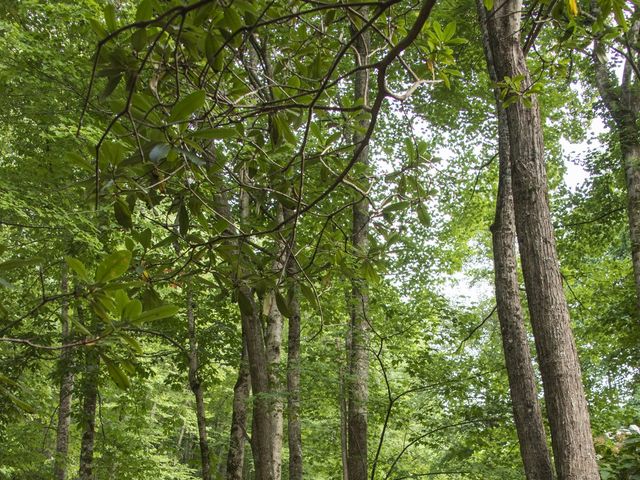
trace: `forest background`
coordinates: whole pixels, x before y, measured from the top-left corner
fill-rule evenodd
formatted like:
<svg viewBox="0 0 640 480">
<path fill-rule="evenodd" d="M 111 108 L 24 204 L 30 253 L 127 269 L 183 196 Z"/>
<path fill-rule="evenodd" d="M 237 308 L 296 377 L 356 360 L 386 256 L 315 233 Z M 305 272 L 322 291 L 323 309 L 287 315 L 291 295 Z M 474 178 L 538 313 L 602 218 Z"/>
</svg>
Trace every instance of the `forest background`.
<svg viewBox="0 0 640 480">
<path fill-rule="evenodd" d="M 636 3 L 619 1 L 437 1 L 331 2 L 128 0 L 0 0 L 0 450 L 1 479 L 373 479 L 444 478 L 459 479 L 640 479 L 640 393 L 638 389 L 640 322 L 640 137 L 637 130 L 640 14 Z M 537 233 L 524 234 L 525 219 L 548 200 L 553 229 L 540 243 L 558 245 L 540 278 L 515 268 L 515 252 L 525 257 Z M 535 181 L 519 191 L 516 116 L 544 138 L 544 154 L 533 154 Z M 593 440 L 595 453 L 562 436 L 560 395 L 589 405 L 576 432 Z M 518 428 L 517 376 L 528 378 L 531 433 L 538 428 L 538 466 L 527 464 L 527 448 L 537 444 Z M 580 357 L 553 383 L 554 354 L 545 345 L 545 325 L 566 325 L 569 338 L 559 355 Z M 518 75 L 505 75 L 499 54 L 514 45 L 527 58 Z M 549 288 L 544 272 L 558 272 L 557 309 L 536 309 Z M 510 325 L 501 308 L 500 272 L 512 279 Z M 584 176 L 579 183 L 568 173 L 568 144 L 582 144 L 596 136 L 572 158 Z M 501 262 L 495 243 L 502 233 L 514 261 Z M 544 194 L 528 204 L 520 193 L 535 190 Z M 501 25 L 501 12 L 521 25 Z M 564 305 L 568 316 L 551 319 Z"/>
</svg>

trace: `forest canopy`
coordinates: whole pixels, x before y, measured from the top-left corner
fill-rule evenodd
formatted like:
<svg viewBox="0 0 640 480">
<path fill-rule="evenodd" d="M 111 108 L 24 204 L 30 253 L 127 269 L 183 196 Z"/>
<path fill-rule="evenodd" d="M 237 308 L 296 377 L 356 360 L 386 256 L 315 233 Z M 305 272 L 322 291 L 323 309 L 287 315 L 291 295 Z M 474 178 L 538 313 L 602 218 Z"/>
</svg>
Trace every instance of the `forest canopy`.
<svg viewBox="0 0 640 480">
<path fill-rule="evenodd" d="M 378 1 L 219 0 L 0 0 L 0 479 L 170 480 L 387 480 L 420 479 L 634 480 L 640 477 L 640 6 L 632 0 L 393 0 Z"/>
</svg>

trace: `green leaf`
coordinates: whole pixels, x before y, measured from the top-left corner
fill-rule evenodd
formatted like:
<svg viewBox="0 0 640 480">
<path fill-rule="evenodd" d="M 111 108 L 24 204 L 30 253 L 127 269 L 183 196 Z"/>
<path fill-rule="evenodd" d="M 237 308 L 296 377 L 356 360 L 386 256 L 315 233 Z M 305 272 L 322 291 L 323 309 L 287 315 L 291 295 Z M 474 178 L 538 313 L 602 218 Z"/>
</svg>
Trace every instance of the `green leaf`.
<svg viewBox="0 0 640 480">
<path fill-rule="evenodd" d="M 206 95 L 204 90 L 198 90 L 188 95 L 177 102 L 172 109 L 168 121 L 173 122 L 187 119 L 192 114 L 199 109 L 203 107 L 206 99 Z"/>
<path fill-rule="evenodd" d="M 483 0 L 483 3 L 485 7 L 488 11 L 490 11 L 492 10 L 494 5 L 494 1 L 492 0 Z"/>
<path fill-rule="evenodd" d="M 189 227 L 189 213 L 185 205 L 181 204 L 177 217 L 180 235 L 184 237 L 188 233 Z"/>
<path fill-rule="evenodd" d="M 119 366 L 110 359 L 104 355 L 101 355 L 107 367 L 107 370 L 111 378 L 114 382 L 120 389 L 125 390 L 130 386 L 130 381 L 128 377 L 122 370 Z"/>
<path fill-rule="evenodd" d="M 131 260 L 131 252 L 127 250 L 121 250 L 113 253 L 106 257 L 96 269 L 96 283 L 104 283 L 119 277 L 127 271 Z"/>
<path fill-rule="evenodd" d="M 146 21 L 152 18 L 153 12 L 153 5 L 151 0 L 143 0 L 138 6 L 136 12 L 136 16 L 135 18 L 137 22 Z"/>
<path fill-rule="evenodd" d="M 179 307 L 172 305 L 167 304 L 145 311 L 138 316 L 135 323 L 141 323 L 153 321 L 171 317 L 177 314 L 179 310 Z"/>
<path fill-rule="evenodd" d="M 241 18 L 235 10 L 229 6 L 225 11 L 223 20 L 223 24 L 233 32 L 243 27 L 243 22 Z"/>
<path fill-rule="evenodd" d="M 107 4 L 104 8 L 104 17 L 106 25 L 108 30 L 113 31 L 117 29 L 116 16 L 115 7 L 111 4 Z"/>
<path fill-rule="evenodd" d="M 242 289 L 238 289 L 238 305 L 242 315 L 247 316 L 254 316 L 254 307 L 252 299 L 248 297 L 246 293 Z"/>
<path fill-rule="evenodd" d="M 118 198 L 114 204 L 114 212 L 116 220 L 121 226 L 127 229 L 131 229 L 133 225 L 132 222 L 131 213 L 127 204 L 122 200 Z"/>
<path fill-rule="evenodd" d="M 276 302 L 278 309 L 282 315 L 290 319 L 291 315 L 288 302 L 285 298 L 280 292 L 281 291 L 276 291 Z"/>
<path fill-rule="evenodd" d="M 131 299 L 125 306 L 122 311 L 121 319 L 124 321 L 133 321 L 139 318 L 141 314 L 143 307 L 141 301 L 136 299 Z"/>
<path fill-rule="evenodd" d="M 44 263 L 44 259 L 40 257 L 33 257 L 26 259 L 15 259 L 9 260 L 0 264 L 0 271 L 37 265 Z"/>
<path fill-rule="evenodd" d="M 219 40 L 218 38 L 210 34 L 208 34 L 205 40 L 205 54 L 208 62 L 211 67 L 215 72 L 219 72 L 223 69 L 224 65 L 224 61 L 223 50 L 221 50 L 223 44 Z"/>
<path fill-rule="evenodd" d="M 91 281 L 85 266 L 81 261 L 73 257 L 66 257 L 65 260 L 67 264 L 76 274 L 80 279 L 88 283 Z"/>
<path fill-rule="evenodd" d="M 141 346 L 137 340 L 131 336 L 125 333 L 121 332 L 120 331 L 119 335 L 122 340 L 137 354 L 139 354 L 143 353 L 143 350 Z"/>
<path fill-rule="evenodd" d="M 448 41 L 453 38 L 454 35 L 456 31 L 456 22 L 451 22 L 449 23 L 448 23 L 444 30 L 443 34 L 445 42 L 446 41 Z"/>
</svg>

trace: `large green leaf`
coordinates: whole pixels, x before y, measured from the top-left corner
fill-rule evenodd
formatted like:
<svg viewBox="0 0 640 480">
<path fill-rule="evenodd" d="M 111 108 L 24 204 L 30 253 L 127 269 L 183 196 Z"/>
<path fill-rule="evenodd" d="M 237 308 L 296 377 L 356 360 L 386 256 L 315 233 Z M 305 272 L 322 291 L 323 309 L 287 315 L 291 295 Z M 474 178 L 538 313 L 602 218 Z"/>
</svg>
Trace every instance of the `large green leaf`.
<svg viewBox="0 0 640 480">
<path fill-rule="evenodd" d="M 179 307 L 172 305 L 164 305 L 145 311 L 138 316 L 135 323 L 141 323 L 153 321 L 171 317 L 178 313 Z"/>
<path fill-rule="evenodd" d="M 131 259 L 131 252 L 127 250 L 122 250 L 114 252 L 105 258 L 96 269 L 96 282 L 101 283 L 107 282 L 123 275 L 128 269 Z"/>
<path fill-rule="evenodd" d="M 206 97 L 204 90 L 198 90 L 188 95 L 177 102 L 172 109 L 168 121 L 173 122 L 184 120 L 188 118 L 192 114 L 199 109 L 203 107 Z"/>
</svg>

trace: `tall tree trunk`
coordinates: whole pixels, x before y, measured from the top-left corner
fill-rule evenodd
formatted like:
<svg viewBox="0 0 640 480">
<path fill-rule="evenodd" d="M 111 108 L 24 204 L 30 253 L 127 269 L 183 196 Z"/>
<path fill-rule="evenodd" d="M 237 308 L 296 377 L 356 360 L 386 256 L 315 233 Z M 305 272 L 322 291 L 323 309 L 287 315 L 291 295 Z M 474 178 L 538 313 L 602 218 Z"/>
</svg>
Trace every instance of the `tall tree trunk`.
<svg viewBox="0 0 640 480">
<path fill-rule="evenodd" d="M 249 387 L 250 381 L 248 365 L 247 350 L 243 339 L 243 348 L 239 367 L 238 378 L 234 387 L 233 406 L 230 437 L 229 449 L 227 461 L 227 480 L 243 480 L 244 453 L 246 433 L 247 417 L 247 403 L 249 395 Z"/>
<path fill-rule="evenodd" d="M 581 370 L 570 324 L 568 308 L 564 294 L 547 196 L 547 186 L 540 115 L 536 97 L 530 95 L 531 106 L 527 107 L 520 99 L 507 107 L 515 218 L 528 302 L 543 383 L 557 473 L 561 480 L 598 480 L 599 474 L 591 433 L 588 408 L 582 383 Z M 532 84 L 520 41 L 520 17 L 522 9 L 521 0 L 507 0 L 498 3 L 488 18 L 489 39 L 498 79 L 523 77 L 521 91 L 509 93 L 518 95 Z"/>
<path fill-rule="evenodd" d="M 520 451 L 527 479 L 532 480 L 552 480 L 554 476 L 546 438 L 540 405 L 538 399 L 535 375 L 532 363 L 520 299 L 515 250 L 516 237 L 511 178 L 509 130 L 507 116 L 500 99 L 498 89 L 494 89 L 498 126 L 499 183 L 495 219 L 491 227 L 493 248 L 496 304 L 501 331 L 503 348 L 509 383 L 515 425 L 518 436 Z M 490 80 L 494 83 L 498 82 L 488 36 L 486 11 L 482 0 L 476 0 L 483 37 L 483 43 Z"/>
<path fill-rule="evenodd" d="M 100 366 L 98 354 L 94 347 L 88 347 L 85 353 L 85 370 L 83 382 L 83 406 L 82 417 L 83 433 L 81 441 L 79 473 L 79 480 L 92 480 L 92 475 L 95 433 L 95 424 L 98 390 L 99 370 Z"/>
<path fill-rule="evenodd" d="M 368 286 L 366 280 L 359 274 L 352 280 L 350 333 L 351 341 L 349 370 L 350 376 L 348 394 L 348 474 L 350 480 L 366 480 L 368 475 L 367 443 L 368 439 L 368 395 L 369 349 L 368 300 Z M 354 204 L 352 212 L 352 244 L 354 253 L 364 262 L 368 252 L 369 207 L 367 198 L 362 198 Z M 356 102 L 368 103 L 369 71 L 361 68 L 355 75 L 354 88 L 354 98 Z M 369 50 L 369 33 L 363 33 L 355 40 L 356 66 L 368 64 Z M 368 145 L 359 154 L 357 162 L 365 166 L 369 165 Z M 356 147 L 365 140 L 363 134 L 357 130 L 353 137 Z M 363 119 L 361 127 L 366 130 L 367 121 Z M 366 14 L 364 8 L 361 13 Z"/>
<path fill-rule="evenodd" d="M 210 480 L 210 460 L 206 426 L 206 416 L 204 400 L 204 394 L 198 370 L 199 368 L 198 347 L 196 333 L 196 325 L 194 311 L 193 291 L 187 286 L 187 309 L 188 325 L 189 347 L 189 383 L 196 400 L 196 414 L 199 437 L 199 442 L 201 457 L 202 476 L 203 480 Z"/>
<path fill-rule="evenodd" d="M 67 469 L 67 459 L 69 443 L 69 432 L 70 426 L 72 397 L 74 385 L 74 379 L 72 349 L 63 349 L 59 358 L 60 384 L 58 418 L 56 441 L 56 451 L 54 463 L 54 480 L 65 480 Z M 64 299 L 61 306 L 61 318 L 62 344 L 70 342 L 69 311 L 69 307 L 68 300 Z M 61 282 L 61 293 L 68 293 L 68 276 L 67 269 L 63 267 Z"/>
<path fill-rule="evenodd" d="M 636 306 L 637 314 L 640 319 L 640 130 L 638 126 L 638 113 L 640 109 L 640 89 L 632 65 L 632 61 L 637 64 L 638 56 L 631 48 L 627 53 L 628 57 L 624 64 L 621 86 L 615 79 L 615 75 L 600 57 L 606 54 L 600 40 L 596 39 L 594 43 L 593 57 L 596 83 L 601 97 L 615 123 L 618 140 L 620 145 L 627 190 L 627 210 L 631 245 L 632 263 L 636 293 Z M 628 45 L 636 45 L 640 28 L 640 21 L 636 15 L 628 34 Z"/>
<path fill-rule="evenodd" d="M 265 334 L 266 357 L 269 371 L 269 379 L 271 430 L 272 439 L 271 448 L 271 463 L 273 471 L 273 480 L 281 479 L 283 434 L 283 403 L 281 390 L 280 373 L 281 350 L 283 327 L 283 316 L 277 305 L 276 299 L 277 285 L 274 290 L 266 294 L 270 296 L 269 309 L 267 314 Z M 284 264 L 288 259 L 286 243 L 282 238 L 279 243 L 278 258 L 274 261 L 272 269 L 274 274 L 277 275 L 285 268 Z M 284 219 L 282 207 L 278 205 L 278 212 L 276 221 L 280 222 Z"/>
<path fill-rule="evenodd" d="M 253 289 L 247 283 L 245 279 L 244 254 L 243 249 L 249 247 L 240 239 L 232 243 L 237 250 L 238 267 L 232 270 L 232 279 L 236 288 L 237 302 L 240 310 L 242 333 L 247 354 L 247 361 L 249 368 L 249 377 L 253 394 L 253 425 L 251 443 L 253 451 L 257 453 L 254 457 L 256 480 L 280 480 L 273 476 L 276 470 L 273 463 L 273 444 L 274 432 L 273 428 L 272 401 L 270 397 L 270 379 L 267 352 L 261 317 L 261 310 L 256 303 Z M 230 225 L 226 231 L 231 235 L 238 234 L 231 221 L 231 212 L 227 198 L 222 194 L 217 194 L 215 198 L 217 212 L 222 218 L 229 219 Z M 240 225 L 245 226 L 250 213 L 250 199 L 243 187 L 240 192 Z M 249 180 L 246 171 L 242 170 L 240 174 L 240 182 L 245 186 Z"/>
<path fill-rule="evenodd" d="M 290 301 L 289 305 L 290 315 L 288 325 L 287 383 L 288 397 L 288 436 L 289 458 L 289 480 L 303 480 L 303 460 L 300 415 L 300 307 L 298 299 L 299 287 L 295 278 L 293 258 L 290 258 L 288 268 L 289 276 L 292 282 L 289 295 Z"/>
</svg>

